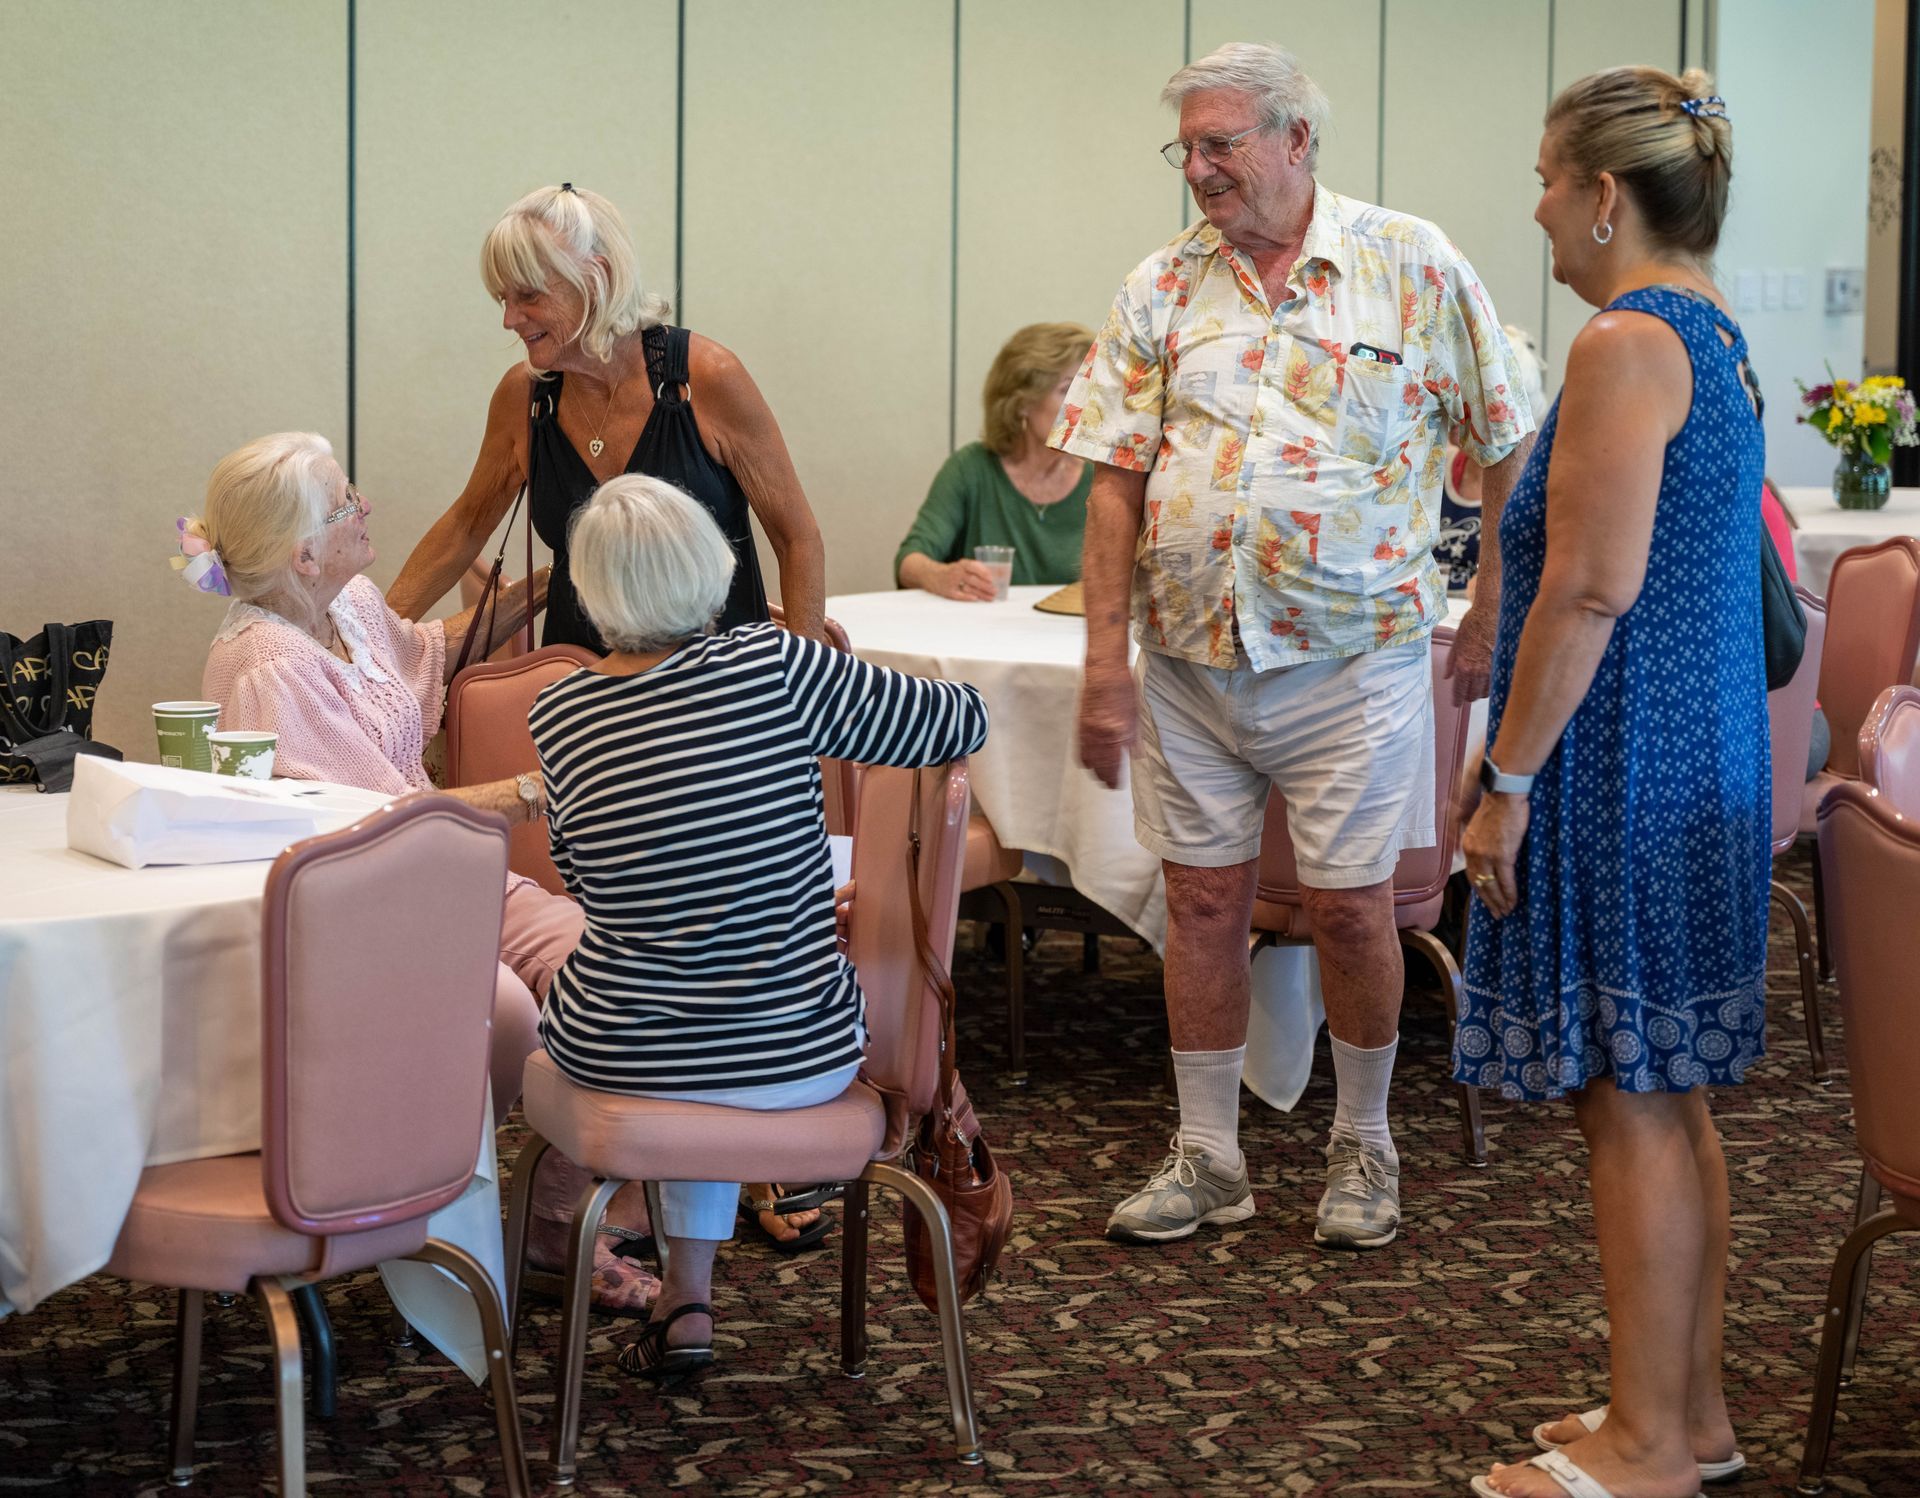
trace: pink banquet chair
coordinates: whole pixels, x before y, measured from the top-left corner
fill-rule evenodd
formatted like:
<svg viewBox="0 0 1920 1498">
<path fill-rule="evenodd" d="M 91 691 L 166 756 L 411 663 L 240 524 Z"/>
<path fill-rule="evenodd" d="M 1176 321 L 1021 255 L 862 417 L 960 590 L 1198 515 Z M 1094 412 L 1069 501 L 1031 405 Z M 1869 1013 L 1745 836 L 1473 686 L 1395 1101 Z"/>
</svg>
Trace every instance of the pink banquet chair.
<svg viewBox="0 0 1920 1498">
<path fill-rule="evenodd" d="M 1881 690 L 1911 681 L 1920 647 L 1920 540 L 1902 536 L 1843 552 L 1833 565 L 1828 581 L 1826 642 L 1817 696 L 1832 733 L 1828 763 L 1803 789 L 1800 831 L 1806 838 L 1816 835 L 1818 806 L 1834 784 L 1859 779 L 1858 732 Z M 1822 872 L 1818 858 L 1814 864 L 1815 923 L 1820 976 L 1832 976 L 1824 934 Z"/>
<path fill-rule="evenodd" d="M 445 716 L 447 785 L 456 787 L 484 784 L 536 770 L 538 761 L 527 717 L 537 696 L 549 684 L 601 658 L 581 647 L 555 644 L 504 659 L 496 658 L 465 667 L 450 684 Z M 539 821 L 514 825 L 510 832 L 509 865 L 513 872 L 534 880 L 551 894 L 566 895 L 564 885 L 551 860 L 546 824 Z"/>
<path fill-rule="evenodd" d="M 1403 851 L 1393 875 L 1395 918 L 1402 943 L 1423 955 L 1437 972 L 1450 1021 L 1456 1024 L 1462 997 L 1462 975 L 1454 954 L 1432 933 L 1441 917 L 1461 829 L 1451 801 L 1461 769 L 1469 723 L 1469 709 L 1455 703 L 1447 670 L 1456 631 L 1444 624 L 1433 632 L 1431 655 L 1435 729 L 1434 812 L 1438 841 L 1434 847 Z M 1276 792 L 1269 797 L 1260 856 L 1250 956 L 1271 944 L 1303 945 L 1311 942 L 1311 923 L 1305 907 L 1287 825 L 1285 800 Z M 1478 1088 L 1459 1083 L 1463 1151 L 1470 1165 L 1485 1166 L 1486 1154 Z"/>
<path fill-rule="evenodd" d="M 1791 681 L 1768 694 L 1772 793 L 1772 850 L 1776 860 L 1792 849 L 1799 838 L 1817 683 L 1821 675 L 1827 619 L 1824 601 L 1803 589 L 1797 591 L 1808 621 L 1802 660 Z M 1770 898 L 1786 912 L 1793 926 L 1806 1034 L 1815 1082 L 1825 1086 L 1830 1079 L 1825 1057 L 1816 965 L 1807 912 L 1796 891 L 1776 877 L 1770 882 Z"/>
<path fill-rule="evenodd" d="M 460 1197 L 474 1174 L 477 1142 L 491 1122 L 486 1089 L 507 846 L 503 819 L 438 795 L 409 796 L 343 830 L 297 843 L 279 857 L 269 874 L 263 902 L 261 1151 L 148 1167 L 105 1270 L 126 1279 L 179 1288 L 169 1482 L 191 1484 L 205 1294 L 252 1293 L 262 1308 L 274 1350 L 281 1495 L 305 1493 L 302 1344 L 289 1291 L 401 1257 L 447 1270 L 475 1297 L 488 1353 L 495 1414 L 510 1493 L 528 1493 L 502 1298 L 488 1271 L 463 1249 L 428 1236 L 428 1218 Z"/>
<path fill-rule="evenodd" d="M 894 1189 L 917 1209 L 931 1230 L 942 1348 L 958 1456 L 969 1465 L 983 1460 L 971 1393 L 948 1217 L 939 1197 L 921 1177 L 895 1163 L 910 1137 L 909 1122 L 933 1106 L 942 1029 L 939 997 L 916 950 L 908 898 L 911 838 L 922 844 L 918 883 L 931 951 L 943 965 L 951 959 L 969 803 L 965 762 L 928 770 L 862 766 L 853 866 L 857 888 L 849 923 L 849 952 L 867 999 L 868 1050 L 863 1074 L 837 1099 L 814 1107 L 766 1112 L 630 1096 L 580 1087 L 568 1079 L 542 1050 L 528 1060 L 523 1105 L 532 1136 L 515 1163 L 508 1224 L 509 1318 L 514 1320 L 535 1168 L 548 1148 L 558 1148 L 596 1177 L 578 1201 L 567 1259 L 551 1455 L 556 1486 L 572 1484 L 581 1413 L 593 1234 L 618 1186 L 633 1180 L 846 1181 L 842 1287 L 842 1369 L 850 1378 L 863 1376 L 866 1357 L 866 1293 L 869 1190 L 875 1184 Z"/>
<path fill-rule="evenodd" d="M 1885 689 L 1876 700 L 1861 728 L 1858 747 L 1862 783 L 1879 792 L 1894 812 L 1920 822 L 1920 689 L 1903 683 Z"/>
<path fill-rule="evenodd" d="M 1850 1372 L 1863 1312 L 1870 1253 L 1876 1241 L 1893 1233 L 1920 1229 L 1920 994 L 1911 977 L 1920 964 L 1920 932 L 1911 915 L 1920 893 L 1920 823 L 1896 808 L 1887 792 L 1849 781 L 1831 791 L 1819 811 L 1818 855 L 1825 868 L 1831 940 L 1846 1008 L 1845 1038 L 1856 1143 L 1864 1162 L 1854 1228 L 1837 1250 L 1827 1289 L 1820 1350 L 1798 1492 L 1820 1493 L 1841 1386 Z"/>
</svg>

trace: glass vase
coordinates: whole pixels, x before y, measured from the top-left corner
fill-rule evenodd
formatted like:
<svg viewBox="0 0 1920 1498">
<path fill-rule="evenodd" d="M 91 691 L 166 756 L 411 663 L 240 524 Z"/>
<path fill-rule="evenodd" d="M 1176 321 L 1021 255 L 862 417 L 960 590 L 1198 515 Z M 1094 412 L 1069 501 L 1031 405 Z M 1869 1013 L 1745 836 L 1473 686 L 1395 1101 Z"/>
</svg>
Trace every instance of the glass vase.
<svg viewBox="0 0 1920 1498">
<path fill-rule="evenodd" d="M 1832 487 L 1835 502 L 1840 508 L 1854 510 L 1877 510 L 1887 504 L 1891 490 L 1890 464 L 1876 462 L 1867 452 L 1843 451 L 1833 476 Z"/>
</svg>

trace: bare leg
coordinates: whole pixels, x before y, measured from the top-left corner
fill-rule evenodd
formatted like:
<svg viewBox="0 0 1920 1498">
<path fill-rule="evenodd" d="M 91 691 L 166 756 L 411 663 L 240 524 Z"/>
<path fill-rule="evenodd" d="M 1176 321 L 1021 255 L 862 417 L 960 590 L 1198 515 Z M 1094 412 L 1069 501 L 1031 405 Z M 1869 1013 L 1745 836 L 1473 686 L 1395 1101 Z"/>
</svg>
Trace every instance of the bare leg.
<svg viewBox="0 0 1920 1498">
<path fill-rule="evenodd" d="M 1360 888 L 1331 890 L 1303 887 L 1305 907 L 1311 920 L 1329 1032 L 1348 1045 L 1373 1050 L 1390 1044 L 1397 1038 L 1404 974 L 1402 951 L 1394 922 L 1391 880 Z"/>
<path fill-rule="evenodd" d="M 718 1243 L 712 1239 L 682 1238 L 669 1235 L 666 1240 L 668 1248 L 667 1265 L 660 1293 L 654 1304 L 650 1320 L 659 1321 L 682 1304 L 712 1304 L 712 1274 Z M 667 1346 L 674 1347 L 711 1345 L 713 1327 L 711 1315 L 689 1314 L 679 1318 L 667 1331 Z"/>
<path fill-rule="evenodd" d="M 1610 1326 L 1610 1413 L 1598 1431 L 1569 1444 L 1567 1456 L 1618 1498 L 1670 1498 L 1698 1490 L 1698 1472 L 1690 1434 L 1701 1322 L 1711 1308 L 1703 1268 L 1717 1233 L 1706 1222 L 1711 1206 L 1701 1185 L 1700 1129 L 1705 1094 L 1626 1094 L 1602 1077 L 1575 1097 L 1576 1116 L 1589 1147 L 1593 1206 Z M 1501 1492 L 1528 1498 L 1564 1498 L 1564 1489 L 1537 1468 L 1496 1465 L 1489 1480 Z M 1718 1239 L 1724 1256 L 1726 1199 L 1722 1166 Z"/>
<path fill-rule="evenodd" d="M 1181 1051 L 1231 1050 L 1245 1045 L 1250 1001 L 1248 942 L 1258 863 L 1253 860 L 1219 869 L 1164 862 L 1168 918 L 1164 968 L 1166 1002 L 1173 1049 Z"/>
</svg>

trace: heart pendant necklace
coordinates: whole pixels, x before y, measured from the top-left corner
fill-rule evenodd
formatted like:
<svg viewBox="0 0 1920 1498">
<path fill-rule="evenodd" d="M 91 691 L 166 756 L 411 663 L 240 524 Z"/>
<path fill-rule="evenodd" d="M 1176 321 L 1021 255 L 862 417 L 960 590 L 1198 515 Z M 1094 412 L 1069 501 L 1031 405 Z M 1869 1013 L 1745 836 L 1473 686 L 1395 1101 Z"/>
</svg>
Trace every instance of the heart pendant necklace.
<svg viewBox="0 0 1920 1498">
<path fill-rule="evenodd" d="M 615 384 L 610 392 L 606 407 L 594 434 L 588 444 L 590 456 L 597 459 L 605 447 L 601 435 L 610 416 L 619 390 L 624 383 L 624 378 Z"/>
</svg>

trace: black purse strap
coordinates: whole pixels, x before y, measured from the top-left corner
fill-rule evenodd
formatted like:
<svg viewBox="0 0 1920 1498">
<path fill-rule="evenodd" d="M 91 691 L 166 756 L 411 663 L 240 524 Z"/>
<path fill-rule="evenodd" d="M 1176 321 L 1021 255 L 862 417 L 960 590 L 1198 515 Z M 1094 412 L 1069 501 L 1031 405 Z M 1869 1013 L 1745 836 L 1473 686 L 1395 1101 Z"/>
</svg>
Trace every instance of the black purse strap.
<svg viewBox="0 0 1920 1498">
<path fill-rule="evenodd" d="M 511 507 L 496 555 L 457 656 L 453 675 L 457 675 L 470 663 L 477 640 L 484 638 L 491 642 L 493 624 L 497 619 L 499 585 L 514 524 L 529 493 L 534 459 L 534 415 L 542 398 L 537 392 L 529 407 L 526 453 L 526 474 Z M 530 589 L 532 573 L 532 520 L 529 512 L 527 526 L 528 584 Z M 532 648 L 532 620 L 529 612 L 525 642 L 528 649 Z"/>
</svg>

